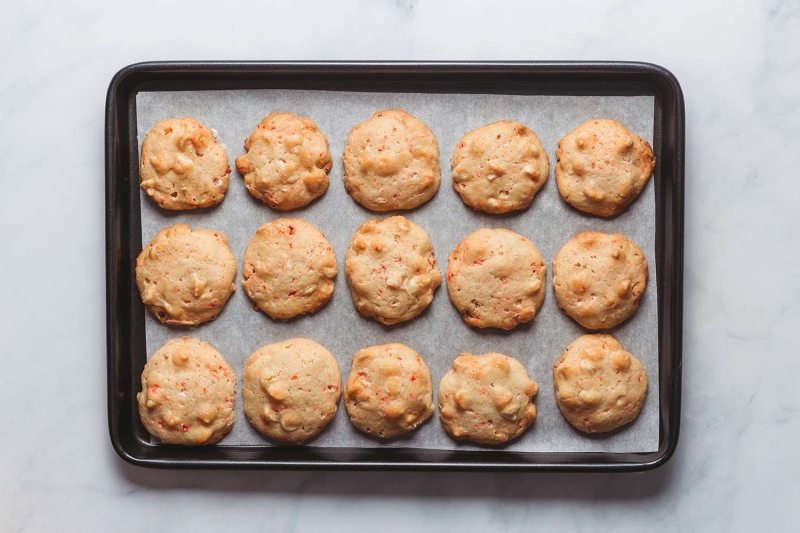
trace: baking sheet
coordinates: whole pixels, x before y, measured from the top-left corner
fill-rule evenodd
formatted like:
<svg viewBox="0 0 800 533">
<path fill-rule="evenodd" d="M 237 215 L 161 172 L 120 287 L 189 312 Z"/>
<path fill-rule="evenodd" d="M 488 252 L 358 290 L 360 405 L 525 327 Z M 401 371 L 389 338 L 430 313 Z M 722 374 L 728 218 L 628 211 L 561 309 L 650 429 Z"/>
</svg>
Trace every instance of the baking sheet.
<svg viewBox="0 0 800 533">
<path fill-rule="evenodd" d="M 163 326 L 150 312 L 145 313 L 147 357 L 171 338 L 189 334 L 208 342 L 221 352 L 237 374 L 237 421 L 230 435 L 217 445 L 275 445 L 251 427 L 242 410 L 241 375 L 246 358 L 260 346 L 294 337 L 307 337 L 322 344 L 335 355 L 344 381 L 349 373 L 352 354 L 367 346 L 399 341 L 418 351 L 430 367 L 436 396 L 438 383 L 459 352 L 500 352 L 519 359 L 539 386 L 536 421 L 526 433 L 501 448 L 511 451 L 564 452 L 651 452 L 659 449 L 658 336 L 655 258 L 655 195 L 653 178 L 627 212 L 611 221 L 582 214 L 561 200 L 554 179 L 555 152 L 558 140 L 585 120 L 612 117 L 653 144 L 654 96 L 574 96 L 387 93 L 286 90 L 237 90 L 231 91 L 142 92 L 136 96 L 138 143 L 159 120 L 190 115 L 215 130 L 226 150 L 231 168 L 230 185 L 223 204 L 213 209 L 179 213 L 163 211 L 141 192 L 142 243 L 148 243 L 162 227 L 181 223 L 225 232 L 238 263 L 237 289 L 216 321 L 191 328 Z M 344 256 L 351 237 L 358 226 L 371 218 L 383 218 L 394 213 L 373 213 L 360 206 L 344 191 L 342 154 L 348 131 L 380 109 L 400 107 L 428 124 L 440 145 L 442 184 L 434 199 L 412 211 L 399 212 L 427 231 L 444 276 L 448 254 L 467 234 L 482 227 L 505 227 L 532 240 L 547 263 L 547 295 L 535 320 L 509 331 L 479 330 L 466 326 L 448 298 L 446 284 L 439 288 L 430 307 L 416 320 L 388 327 L 357 315 L 344 274 Z M 551 368 L 566 346 L 585 331 L 559 309 L 552 290 L 552 260 L 562 245 L 580 231 L 620 232 L 641 246 L 650 267 L 648 286 L 636 315 L 611 333 L 642 362 L 649 376 L 650 386 L 641 414 L 632 424 L 610 434 L 587 436 L 571 427 L 559 412 L 554 396 Z M 333 299 L 317 313 L 280 323 L 253 309 L 240 284 L 241 264 L 247 244 L 259 226 L 282 216 L 300 217 L 317 226 L 331 242 L 339 267 Z M 449 162 L 454 146 L 467 131 L 497 120 L 518 120 L 536 131 L 550 158 L 550 175 L 528 210 L 504 215 L 480 214 L 465 206 L 451 185 Z M 244 152 L 243 143 L 262 118 L 274 110 L 312 117 L 329 140 L 333 161 L 328 192 L 310 205 L 290 212 L 273 211 L 248 193 L 233 160 Z M 484 447 L 451 439 L 440 426 L 437 411 L 430 420 L 408 435 L 384 442 L 360 433 L 350 424 L 342 401 L 335 418 L 323 432 L 305 445 L 324 447 L 407 447 L 431 449 L 479 449 Z"/>
</svg>

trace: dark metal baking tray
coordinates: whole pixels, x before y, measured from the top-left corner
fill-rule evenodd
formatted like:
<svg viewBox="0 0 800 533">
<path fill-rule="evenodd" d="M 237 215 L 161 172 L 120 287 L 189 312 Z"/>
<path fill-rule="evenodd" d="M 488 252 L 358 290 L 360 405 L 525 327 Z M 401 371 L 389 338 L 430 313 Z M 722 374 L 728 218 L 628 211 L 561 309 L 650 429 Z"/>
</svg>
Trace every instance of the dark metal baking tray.
<svg viewBox="0 0 800 533">
<path fill-rule="evenodd" d="M 134 64 L 119 71 L 112 80 L 107 93 L 105 133 L 106 159 L 106 240 L 108 411 L 110 436 L 115 451 L 126 461 L 141 466 L 175 468 L 448 470 L 577 471 L 640 471 L 660 466 L 670 459 L 677 445 L 680 419 L 682 336 L 684 187 L 684 100 L 678 80 L 667 70 L 654 64 L 623 62 L 502 62 L 498 63 L 420 62 L 156 62 Z M 352 448 L 225 446 L 182 447 L 153 444 L 139 420 L 136 401 L 140 374 L 146 361 L 144 308 L 134 283 L 135 259 L 142 248 L 136 119 L 136 94 L 141 91 L 248 89 L 256 88 L 394 92 L 579 95 L 653 95 L 655 100 L 654 147 L 660 169 L 655 173 L 657 302 L 659 316 L 660 426 L 658 451 L 645 453 L 601 453 L 509 452 L 499 449 L 447 451 L 403 448 L 356 449 Z"/>
</svg>

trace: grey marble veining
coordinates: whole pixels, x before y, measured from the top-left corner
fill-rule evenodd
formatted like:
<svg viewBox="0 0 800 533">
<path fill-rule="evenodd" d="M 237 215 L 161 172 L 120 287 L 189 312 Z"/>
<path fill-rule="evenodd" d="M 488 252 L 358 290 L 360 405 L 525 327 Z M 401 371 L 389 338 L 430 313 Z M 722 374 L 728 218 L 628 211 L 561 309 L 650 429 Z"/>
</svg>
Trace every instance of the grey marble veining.
<svg viewBox="0 0 800 533">
<path fill-rule="evenodd" d="M 687 2 L 533 2 L 487 9 L 488 2 L 353 1 L 238 5 L 200 1 L 190 5 L 149 2 L 3 3 L 0 19 L 0 269 L 3 278 L 0 323 L 4 371 L 0 376 L 0 531 L 174 531 L 223 530 L 303 531 L 356 529 L 387 531 L 447 530 L 470 531 L 793 531 L 800 518 L 799 400 L 795 372 L 800 351 L 794 338 L 800 319 L 799 179 L 795 167 L 800 135 L 800 5 L 797 1 Z M 687 105 L 686 260 L 683 418 L 680 444 L 674 458 L 660 470 L 635 475 L 209 472 L 152 471 L 128 466 L 116 457 L 107 438 L 105 372 L 103 177 L 103 102 L 112 73 L 130 62 L 158 59 L 611 59 L 651 61 L 671 69 L 683 84 Z"/>
</svg>

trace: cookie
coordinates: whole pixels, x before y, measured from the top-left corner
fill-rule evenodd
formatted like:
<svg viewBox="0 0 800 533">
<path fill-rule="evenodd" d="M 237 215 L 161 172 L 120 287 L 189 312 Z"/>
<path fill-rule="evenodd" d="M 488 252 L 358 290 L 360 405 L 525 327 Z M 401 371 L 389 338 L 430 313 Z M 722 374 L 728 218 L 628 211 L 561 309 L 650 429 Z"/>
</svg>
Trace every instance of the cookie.
<svg viewBox="0 0 800 533">
<path fill-rule="evenodd" d="M 265 346 L 252 353 L 245 364 L 243 382 L 244 411 L 251 424 L 259 431 L 271 439 L 281 442 L 299 444 L 318 434 L 334 417 L 340 395 L 340 375 L 338 365 L 332 354 L 318 343 L 307 339 L 296 338 Z"/>
<path fill-rule="evenodd" d="M 640 193 L 648 181 L 655 167 L 656 159 L 649 143 L 614 120 L 592 120 L 583 123 L 559 141 L 559 147 L 556 153 L 557 162 L 555 175 L 559 191 L 565 200 L 579 210 L 602 217 L 611 217 L 624 212 Z"/>
<path fill-rule="evenodd" d="M 549 161 L 543 146 L 535 133 L 520 122 L 500 121 L 469 131 L 457 145 L 451 159 L 453 187 L 467 205 L 476 210 L 496 214 L 525 209 L 531 204 L 535 195 L 544 184 L 549 174 Z"/>
<path fill-rule="evenodd" d="M 329 183 L 328 174 L 332 165 L 327 139 L 320 131 L 312 119 L 288 113 L 272 113 L 262 120 L 244 144 L 247 154 L 238 157 L 235 162 L 237 169 L 244 177 L 244 182 L 249 192 L 268 206 L 280 210 L 289 210 L 306 205 L 326 192 Z"/>
<path fill-rule="evenodd" d="M 418 353 L 403 344 L 393 343 L 385 345 L 366 348 L 356 353 L 353 358 L 351 371 L 344 388 L 345 404 L 352 424 L 362 431 L 378 437 L 389 438 L 410 432 L 431 416 L 434 411 L 430 371 Z"/>
<path fill-rule="evenodd" d="M 214 132 L 193 118 L 184 117 L 161 121 L 149 131 L 142 144 L 140 167 L 140 185 L 143 191 L 161 207 L 170 210 L 187 210 L 214 206 L 221 203 L 228 188 L 230 170 L 225 149 L 216 141 Z"/>
<path fill-rule="evenodd" d="M 381 221 L 371 220 L 363 224 L 356 230 L 346 254 L 346 275 L 356 309 L 361 316 L 370 317 L 384 324 L 389 325 L 413 319 L 425 310 L 432 301 L 435 290 L 441 283 L 441 276 L 430 240 L 422 228 L 401 216 L 394 216 Z"/>
<path fill-rule="evenodd" d="M 468 325 L 480 328 L 492 327 L 507 330 L 532 320 L 542 305 L 545 292 L 544 286 L 546 266 L 539 252 L 532 242 L 520 235 L 506 229 L 484 229 L 469 234 L 450 254 L 446 277 L 450 300 Z"/>
<path fill-rule="evenodd" d="M 162 323 L 170 325 L 196 325 L 213 320 L 217 317 L 235 289 L 236 260 L 228 247 L 227 237 L 221 232 L 204 229 L 192 229 L 184 223 L 162 229 L 137 257 L 135 273 L 136 281 L 143 302 Z"/>
<path fill-rule="evenodd" d="M 612 328 L 631 317 L 637 310 L 640 299 L 646 288 L 648 273 L 648 266 L 642 250 L 634 243 L 622 235 L 596 232 L 584 232 L 579 234 L 562 247 L 553 261 L 553 286 L 559 306 L 583 327 L 592 330 Z"/>
<path fill-rule="evenodd" d="M 569 345 L 553 367 L 553 379 L 557 403 L 563 415 L 576 429 L 588 433 L 598 433 L 611 431 L 633 421 L 641 411 L 647 391 L 648 377 L 641 363 L 634 356 L 627 352 L 615 338 L 606 334 L 588 334 L 580 337 Z"/>
<path fill-rule="evenodd" d="M 497 444 L 504 443 L 519 436 L 529 427 L 536 417 L 536 408 L 532 400 L 538 389 L 537 383 L 529 378 L 527 372 L 520 362 L 513 358 L 499 353 L 490 353 L 480 356 L 462 352 L 455 360 L 452 367 L 441 380 L 438 396 L 441 423 L 446 432 L 457 439 L 465 439 L 481 444 Z"/>
<path fill-rule="evenodd" d="M 142 391 L 137 394 L 138 408 L 141 420 L 148 432 L 166 444 L 199 445 L 217 443 L 230 432 L 236 417 L 234 410 L 236 378 L 232 369 L 216 349 L 207 343 L 195 338 L 183 337 L 170 340 L 152 355 L 146 364 L 141 377 Z"/>
<path fill-rule="evenodd" d="M 328 302 L 334 291 L 334 278 L 337 273 L 337 264 L 330 244 L 319 230 L 308 222 L 293 218 L 281 218 L 260 227 L 246 248 L 242 276 L 242 285 L 255 307 L 276 319 L 288 319 L 301 314 L 312 313 L 318 310 Z"/>
<path fill-rule="evenodd" d="M 368 209 L 375 211 L 385 211 L 414 208 L 426 202 L 437 192 L 440 182 L 439 148 L 435 136 L 423 122 L 402 110 L 392 109 L 375 113 L 372 118 L 358 125 L 350 132 L 344 149 L 345 187 L 355 200 Z"/>
</svg>

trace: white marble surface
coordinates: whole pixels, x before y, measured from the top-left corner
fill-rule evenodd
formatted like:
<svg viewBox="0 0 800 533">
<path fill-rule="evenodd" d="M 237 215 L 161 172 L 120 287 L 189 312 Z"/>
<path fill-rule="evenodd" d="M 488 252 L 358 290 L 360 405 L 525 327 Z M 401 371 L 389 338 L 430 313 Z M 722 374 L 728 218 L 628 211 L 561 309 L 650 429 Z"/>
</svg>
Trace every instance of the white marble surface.
<svg viewBox="0 0 800 533">
<path fill-rule="evenodd" d="M 783 531 L 796 530 L 800 514 L 799 396 L 794 372 L 800 352 L 792 337 L 800 323 L 800 245 L 798 239 L 800 184 L 795 166 L 800 133 L 797 116 L 800 97 L 800 4 L 793 2 L 555 2 L 483 9 L 491 2 L 318 1 L 301 8 L 288 1 L 274 7 L 202 1 L 172 5 L 166 1 L 117 4 L 110 2 L 4 2 L 0 11 L 0 269 L 1 280 L 0 333 L 4 367 L 0 379 L 0 531 L 195 531 L 210 529 L 280 531 L 357 530 L 563 531 Z M 657 471 L 636 475 L 554 475 L 211 472 L 152 471 L 134 468 L 117 459 L 107 437 L 105 394 L 103 167 L 103 105 L 107 83 L 117 69 L 132 62 L 160 59 L 610 59 L 651 61 L 669 67 L 681 81 L 687 100 L 686 278 L 683 415 L 680 447 L 671 462 Z"/>
</svg>

